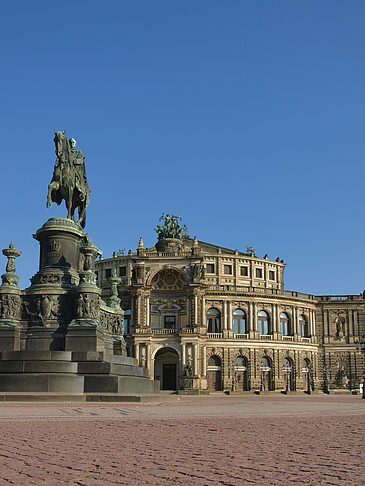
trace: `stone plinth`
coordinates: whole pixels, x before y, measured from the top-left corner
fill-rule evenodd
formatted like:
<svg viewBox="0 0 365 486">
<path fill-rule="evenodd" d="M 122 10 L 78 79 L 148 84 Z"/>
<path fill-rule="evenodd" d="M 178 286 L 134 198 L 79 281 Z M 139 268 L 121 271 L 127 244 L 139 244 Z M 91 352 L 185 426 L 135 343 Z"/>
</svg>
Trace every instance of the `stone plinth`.
<svg viewBox="0 0 365 486">
<path fill-rule="evenodd" d="M 104 352 L 105 344 L 105 334 L 103 330 L 97 326 L 97 322 L 92 323 L 77 319 L 72 322 L 69 327 L 66 338 L 65 347 L 65 351 L 91 351 Z"/>
<path fill-rule="evenodd" d="M 79 276 L 78 272 L 82 269 L 81 265 L 80 250 L 86 240 L 87 236 L 77 224 L 71 220 L 64 218 L 50 218 L 33 236 L 40 244 L 40 261 L 38 273 L 31 279 L 32 284 L 28 292 L 42 291 L 53 287 L 72 288 L 79 284 Z"/>
<path fill-rule="evenodd" d="M 157 250 L 160 254 L 161 252 L 170 253 L 178 253 L 182 251 L 183 249 L 183 244 L 181 240 L 180 239 L 172 238 L 165 238 L 158 241 L 155 246 Z"/>
</svg>

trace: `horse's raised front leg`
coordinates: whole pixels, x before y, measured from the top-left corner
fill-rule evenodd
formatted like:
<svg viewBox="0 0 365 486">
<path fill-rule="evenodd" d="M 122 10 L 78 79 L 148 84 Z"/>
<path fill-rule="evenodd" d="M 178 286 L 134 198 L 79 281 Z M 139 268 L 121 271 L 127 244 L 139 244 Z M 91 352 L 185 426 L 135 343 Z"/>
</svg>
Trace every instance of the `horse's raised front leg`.
<svg viewBox="0 0 365 486">
<path fill-rule="evenodd" d="M 59 188 L 59 184 L 56 182 L 54 181 L 50 183 L 48 187 L 48 191 L 46 207 L 48 208 L 52 206 L 51 194 L 53 190 L 58 190 Z"/>
</svg>

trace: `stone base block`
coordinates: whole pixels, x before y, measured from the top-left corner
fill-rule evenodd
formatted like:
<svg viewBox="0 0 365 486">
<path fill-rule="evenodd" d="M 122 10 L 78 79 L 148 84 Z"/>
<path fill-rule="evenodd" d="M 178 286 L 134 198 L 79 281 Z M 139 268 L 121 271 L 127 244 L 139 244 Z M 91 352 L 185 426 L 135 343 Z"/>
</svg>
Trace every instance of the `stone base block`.
<svg viewBox="0 0 365 486">
<path fill-rule="evenodd" d="M 15 327 L 6 326 L 2 327 L 0 323 L 0 352 L 5 351 L 16 351 L 20 349 L 20 333 L 19 329 Z"/>
<path fill-rule="evenodd" d="M 34 327 L 28 330 L 26 341 L 26 346 L 25 344 L 26 351 L 34 352 L 39 351 L 60 351 L 64 349 L 65 338 L 64 334 L 57 331 L 57 327 L 43 328 L 45 327 Z"/>
<path fill-rule="evenodd" d="M 24 373 L 20 374 L 1 374 L 0 378 L 0 392 L 46 392 L 81 393 L 84 391 L 84 378 L 79 376 L 56 374 L 55 375 L 49 374 Z"/>
<path fill-rule="evenodd" d="M 99 376 L 93 375 L 89 376 L 85 375 L 85 392 L 114 393 L 148 393 L 146 394 L 156 393 L 154 381 L 143 378 L 128 376 Z"/>
<path fill-rule="evenodd" d="M 104 352 L 104 333 L 95 325 L 83 326 L 81 322 L 78 326 L 77 322 L 73 321 L 69 327 L 67 334 L 66 339 L 65 347 L 66 351 L 91 351 Z"/>
</svg>

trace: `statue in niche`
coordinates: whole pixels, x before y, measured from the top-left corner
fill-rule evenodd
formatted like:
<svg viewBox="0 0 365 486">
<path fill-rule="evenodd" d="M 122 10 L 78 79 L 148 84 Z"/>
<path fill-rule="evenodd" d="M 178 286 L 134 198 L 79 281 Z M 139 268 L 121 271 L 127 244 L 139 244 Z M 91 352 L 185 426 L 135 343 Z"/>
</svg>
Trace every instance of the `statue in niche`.
<svg viewBox="0 0 365 486">
<path fill-rule="evenodd" d="M 89 316 L 90 314 L 90 300 L 88 294 L 85 294 L 83 297 L 83 316 Z"/>
<path fill-rule="evenodd" d="M 84 303 L 82 294 L 78 294 L 76 301 L 76 315 L 77 317 L 82 318 L 83 316 L 84 309 L 83 305 Z"/>
<path fill-rule="evenodd" d="M 335 322 L 336 326 L 336 336 L 340 338 L 344 336 L 345 332 L 345 323 L 343 319 L 339 317 L 338 317 Z"/>
<path fill-rule="evenodd" d="M 134 283 L 136 284 L 139 278 L 140 279 L 141 277 L 141 267 L 139 265 L 135 265 L 132 269 L 132 283 Z"/>
<path fill-rule="evenodd" d="M 50 297 L 46 295 L 42 295 L 40 299 L 39 300 L 39 315 L 43 325 L 45 325 L 51 314 L 52 304 L 51 298 Z"/>
<path fill-rule="evenodd" d="M 192 274 L 194 278 L 198 278 L 199 276 L 199 266 L 198 264 L 194 264 L 192 267 Z"/>
<path fill-rule="evenodd" d="M 205 279 L 205 271 L 206 273 L 205 265 L 201 265 L 201 273 L 200 277 L 201 279 Z"/>
<path fill-rule="evenodd" d="M 191 359 L 189 358 L 184 368 L 184 375 L 188 377 L 191 377 L 193 375 L 192 368 Z"/>
</svg>

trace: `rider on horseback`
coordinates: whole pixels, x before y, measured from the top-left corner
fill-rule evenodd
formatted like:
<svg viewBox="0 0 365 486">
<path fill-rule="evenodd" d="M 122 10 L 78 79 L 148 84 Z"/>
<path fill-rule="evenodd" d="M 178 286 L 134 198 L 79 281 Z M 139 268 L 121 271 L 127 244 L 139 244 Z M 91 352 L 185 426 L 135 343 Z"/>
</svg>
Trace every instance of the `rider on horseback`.
<svg viewBox="0 0 365 486">
<path fill-rule="evenodd" d="M 80 193 L 80 199 L 84 201 L 88 192 L 89 196 L 91 191 L 88 185 L 86 174 L 85 166 L 84 159 L 85 161 L 85 156 L 81 150 L 76 149 L 76 141 L 73 137 L 69 139 L 70 151 L 70 161 L 74 167 L 75 173 L 75 184 Z"/>
<path fill-rule="evenodd" d="M 86 220 L 86 209 L 89 203 L 90 195 L 91 191 L 88 185 L 84 161 L 85 157 L 82 151 L 75 148 L 76 142 L 74 138 L 67 139 L 64 132 L 57 131 L 54 140 L 56 147 L 57 160 L 55 164 L 52 180 L 48 188 L 47 207 L 50 207 L 53 201 L 59 205 L 64 200 L 68 211 L 67 218 L 72 220 L 79 224 L 84 228 Z M 75 217 L 75 210 L 78 209 L 79 217 L 77 221 Z"/>
</svg>

